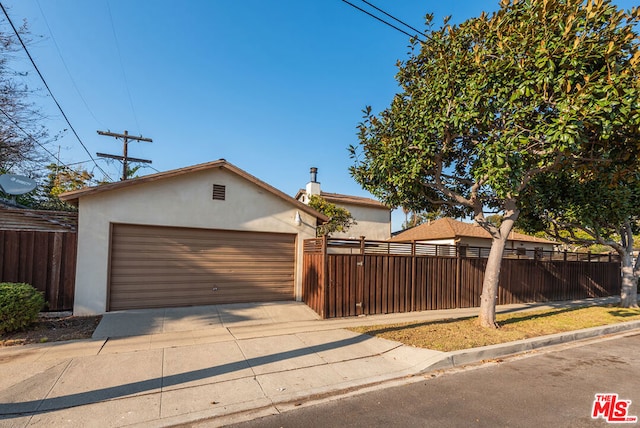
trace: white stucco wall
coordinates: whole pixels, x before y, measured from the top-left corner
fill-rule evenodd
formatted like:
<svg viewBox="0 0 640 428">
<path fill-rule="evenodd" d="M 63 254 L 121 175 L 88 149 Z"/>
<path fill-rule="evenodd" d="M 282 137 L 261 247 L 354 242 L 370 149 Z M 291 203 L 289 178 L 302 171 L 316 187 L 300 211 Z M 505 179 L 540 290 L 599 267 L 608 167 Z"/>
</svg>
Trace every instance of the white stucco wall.
<svg viewBox="0 0 640 428">
<path fill-rule="evenodd" d="M 388 240 L 391 236 L 391 210 L 369 207 L 361 205 L 339 203 L 338 205 L 350 211 L 352 217 L 356 220 L 357 224 L 350 227 L 348 231 L 332 233 L 330 237 L 337 238 L 354 238 L 358 239 L 362 236 L 369 240 Z"/>
<path fill-rule="evenodd" d="M 107 306 L 107 298 L 110 228 L 111 223 L 122 223 L 179 227 L 187 227 L 264 232 L 290 233 L 297 235 L 296 250 L 295 296 L 299 300 L 301 296 L 302 278 L 302 240 L 315 237 L 315 218 L 282 199 L 247 180 L 222 168 L 213 169 L 192 173 L 81 197 L 79 204 L 78 244 L 74 308 L 74 314 L 83 315 L 105 313 Z M 212 184 L 226 185 L 226 201 L 212 200 Z M 295 224 L 296 211 L 303 221 L 299 226 Z"/>
<path fill-rule="evenodd" d="M 432 240 L 424 241 L 418 241 L 416 242 L 425 243 L 439 245 L 455 245 L 455 241 L 452 237 L 451 239 Z"/>
<path fill-rule="evenodd" d="M 537 248 L 542 248 L 546 251 L 553 251 L 553 244 L 548 244 L 536 242 L 528 242 L 508 240 L 506 244 L 506 249 L 511 249 L 524 248 L 528 250 L 533 250 Z M 460 241 L 461 244 L 477 247 L 485 247 L 489 248 L 491 245 L 491 239 L 475 238 L 462 238 Z"/>
<path fill-rule="evenodd" d="M 542 248 L 546 251 L 553 251 L 554 247 L 552 244 L 539 243 L 535 242 L 525 242 L 508 240 L 506 246 L 507 249 L 515 249 L 520 247 L 524 247 L 528 250 L 533 250 L 537 248 Z M 459 242 L 460 245 L 466 245 L 472 247 L 476 247 L 491 248 L 491 239 L 478 238 L 462 237 Z M 437 240 L 419 241 L 421 242 L 444 245 L 455 245 L 454 239 L 444 239 L 442 240 Z"/>
<path fill-rule="evenodd" d="M 525 248 L 528 250 L 534 250 L 541 247 L 544 251 L 553 251 L 555 246 L 554 244 L 551 244 L 535 242 L 511 241 L 507 241 L 507 248 L 510 249 Z"/>
</svg>

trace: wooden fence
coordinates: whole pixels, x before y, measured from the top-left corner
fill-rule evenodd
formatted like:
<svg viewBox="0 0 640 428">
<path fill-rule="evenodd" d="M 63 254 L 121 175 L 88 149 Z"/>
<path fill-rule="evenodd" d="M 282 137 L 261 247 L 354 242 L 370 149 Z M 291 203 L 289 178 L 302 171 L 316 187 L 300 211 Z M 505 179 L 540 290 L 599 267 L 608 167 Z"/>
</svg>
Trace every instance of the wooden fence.
<svg viewBox="0 0 640 428">
<path fill-rule="evenodd" d="M 77 234 L 73 232 L 54 232 L 11 230 L 0 230 L 0 282 L 23 282 L 28 283 L 44 293 L 45 299 L 48 304 L 45 310 L 52 311 L 65 311 L 73 309 L 76 257 Z"/>
<path fill-rule="evenodd" d="M 305 239 L 303 261 L 303 301 L 324 318 L 442 309 L 473 307 L 479 307 L 488 249 L 412 243 L 394 243 L 358 240 L 325 239 Z M 497 304 L 506 304 L 578 299 L 614 295 L 621 291 L 620 259 L 614 255 L 591 255 L 587 253 L 547 252 L 541 250 L 521 251 L 505 252 L 501 269 Z"/>
</svg>

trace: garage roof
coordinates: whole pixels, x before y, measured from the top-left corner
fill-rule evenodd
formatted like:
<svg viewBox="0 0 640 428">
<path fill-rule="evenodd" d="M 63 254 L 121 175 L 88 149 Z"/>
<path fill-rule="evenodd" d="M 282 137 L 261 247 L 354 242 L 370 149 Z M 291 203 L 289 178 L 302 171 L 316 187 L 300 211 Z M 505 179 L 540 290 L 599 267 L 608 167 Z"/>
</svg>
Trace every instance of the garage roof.
<svg viewBox="0 0 640 428">
<path fill-rule="evenodd" d="M 61 200 L 77 205 L 80 198 L 86 196 L 98 194 L 103 192 L 116 191 L 123 188 L 156 181 L 191 173 L 216 168 L 223 168 L 249 181 L 276 196 L 295 206 L 302 211 L 314 216 L 319 220 L 324 222 L 328 221 L 328 217 L 308 206 L 261 180 L 241 169 L 223 159 L 168 171 L 122 181 L 94 186 L 64 193 L 59 196 Z"/>
</svg>

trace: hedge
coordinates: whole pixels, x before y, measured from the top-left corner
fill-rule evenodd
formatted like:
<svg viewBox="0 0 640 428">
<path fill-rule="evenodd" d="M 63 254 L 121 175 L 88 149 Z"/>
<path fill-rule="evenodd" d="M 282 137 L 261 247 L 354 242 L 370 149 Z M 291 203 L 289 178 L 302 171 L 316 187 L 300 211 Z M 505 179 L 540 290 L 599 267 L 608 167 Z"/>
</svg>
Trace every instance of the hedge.
<svg viewBox="0 0 640 428">
<path fill-rule="evenodd" d="M 38 314 L 44 307 L 45 303 L 43 294 L 29 284 L 23 283 L 0 283 L 0 334 L 17 330 L 23 329 L 33 323 L 37 318 Z"/>
</svg>

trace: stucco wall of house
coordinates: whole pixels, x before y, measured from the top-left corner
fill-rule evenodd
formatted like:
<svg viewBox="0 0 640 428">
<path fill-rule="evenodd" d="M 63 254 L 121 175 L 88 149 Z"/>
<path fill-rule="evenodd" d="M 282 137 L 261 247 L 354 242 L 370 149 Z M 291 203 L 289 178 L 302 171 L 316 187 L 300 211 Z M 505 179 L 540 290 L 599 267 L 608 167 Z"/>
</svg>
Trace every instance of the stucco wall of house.
<svg viewBox="0 0 640 428">
<path fill-rule="evenodd" d="M 107 307 L 107 296 L 110 236 L 110 228 L 113 223 L 121 223 L 179 227 L 186 227 L 297 234 L 296 255 L 295 295 L 298 300 L 301 296 L 303 239 L 315 238 L 315 218 L 282 199 L 247 180 L 222 168 L 215 168 L 118 189 L 81 197 L 79 204 L 78 247 L 74 308 L 74 315 L 103 314 Z M 212 184 L 226 185 L 226 201 L 212 200 Z M 294 223 L 297 211 L 302 221 L 301 226 Z"/>
<path fill-rule="evenodd" d="M 542 248 L 546 251 L 553 251 L 553 244 L 549 244 L 536 242 L 528 242 L 508 240 L 506 244 L 506 249 L 511 249 L 524 248 L 528 250 L 533 250 L 537 248 Z M 487 248 L 491 246 L 491 239 L 475 238 L 461 238 L 460 243 L 475 247 L 487 247 Z"/>
<path fill-rule="evenodd" d="M 520 248 L 524 248 L 528 250 L 533 250 L 541 247 L 544 251 L 554 251 L 554 245 L 545 243 L 534 242 L 512 241 L 507 241 L 507 248 L 512 249 Z"/>
<path fill-rule="evenodd" d="M 455 240 L 452 238 L 450 239 L 431 240 L 425 241 L 416 241 L 418 242 L 431 244 L 442 245 L 455 245 Z"/>
<path fill-rule="evenodd" d="M 388 240 L 391 236 L 391 210 L 370 207 L 352 204 L 341 203 L 336 204 L 350 211 L 351 215 L 355 219 L 357 224 L 350 227 L 348 231 L 332 233 L 331 238 L 354 238 L 358 239 L 362 236 L 369 240 Z"/>
<path fill-rule="evenodd" d="M 553 244 L 540 243 L 536 242 L 528 242 L 507 240 L 506 249 L 514 249 L 522 247 L 526 248 L 528 250 L 533 250 L 537 248 L 542 248 L 546 251 L 553 251 Z M 472 247 L 476 247 L 491 248 L 491 240 L 483 238 L 461 237 L 459 241 L 459 245 L 466 245 Z M 437 240 L 419 241 L 421 242 L 444 245 L 455 245 L 454 239 L 443 239 L 441 240 Z"/>
</svg>

